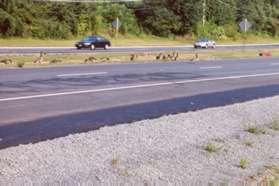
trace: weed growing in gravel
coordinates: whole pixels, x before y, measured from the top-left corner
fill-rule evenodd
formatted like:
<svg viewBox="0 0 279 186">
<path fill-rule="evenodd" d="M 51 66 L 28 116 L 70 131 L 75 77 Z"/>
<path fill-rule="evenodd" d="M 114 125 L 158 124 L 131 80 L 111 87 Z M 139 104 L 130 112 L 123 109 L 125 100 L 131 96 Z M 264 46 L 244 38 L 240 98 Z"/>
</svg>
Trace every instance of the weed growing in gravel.
<svg viewBox="0 0 279 186">
<path fill-rule="evenodd" d="M 260 130 L 259 128 L 259 134 L 267 134 L 267 130 L 265 128 L 261 128 Z"/>
<path fill-rule="evenodd" d="M 247 139 L 246 138 L 243 142 L 244 145 L 251 147 L 253 146 L 253 142 L 251 140 Z"/>
<path fill-rule="evenodd" d="M 252 134 L 258 134 L 256 135 L 261 134 L 266 134 L 267 133 L 266 129 L 262 128 L 258 128 L 255 126 L 252 125 L 247 128 L 247 132 L 251 133 Z"/>
<path fill-rule="evenodd" d="M 279 131 L 279 120 L 275 119 L 273 119 L 271 123 L 271 129 L 276 130 L 274 131 Z"/>
<path fill-rule="evenodd" d="M 247 132 L 254 134 L 258 133 L 257 132 L 257 127 L 253 125 L 251 125 L 247 128 Z"/>
<path fill-rule="evenodd" d="M 125 177 L 129 177 L 130 175 L 128 171 L 126 170 L 122 171 L 118 174 L 121 176 Z"/>
<path fill-rule="evenodd" d="M 212 143 L 208 143 L 208 144 L 204 146 L 204 150 L 205 150 L 210 153 L 214 153 L 218 152 L 219 149 L 218 149 L 216 145 Z"/>
<path fill-rule="evenodd" d="M 244 159 L 241 159 L 239 163 L 239 167 L 243 169 L 246 169 L 249 163 L 248 160 Z"/>
<path fill-rule="evenodd" d="M 118 164 L 118 160 L 116 159 L 112 159 L 111 162 L 112 165 L 114 165 Z"/>
<path fill-rule="evenodd" d="M 115 166 L 120 163 L 118 162 L 120 161 L 117 157 L 113 157 L 112 161 L 111 159 L 111 165 L 113 166 Z"/>
</svg>

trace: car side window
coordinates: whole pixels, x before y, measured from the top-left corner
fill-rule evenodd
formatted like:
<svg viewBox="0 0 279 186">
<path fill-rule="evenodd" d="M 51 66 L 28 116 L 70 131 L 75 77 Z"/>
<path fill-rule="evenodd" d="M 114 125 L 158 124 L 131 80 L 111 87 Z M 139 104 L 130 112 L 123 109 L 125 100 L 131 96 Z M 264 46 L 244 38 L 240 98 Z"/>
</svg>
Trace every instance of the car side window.
<svg viewBox="0 0 279 186">
<path fill-rule="evenodd" d="M 86 42 L 91 42 L 95 41 L 95 38 L 93 37 L 88 37 L 83 40 Z"/>
<path fill-rule="evenodd" d="M 96 40 L 99 42 L 104 40 L 100 37 L 97 37 Z"/>
</svg>

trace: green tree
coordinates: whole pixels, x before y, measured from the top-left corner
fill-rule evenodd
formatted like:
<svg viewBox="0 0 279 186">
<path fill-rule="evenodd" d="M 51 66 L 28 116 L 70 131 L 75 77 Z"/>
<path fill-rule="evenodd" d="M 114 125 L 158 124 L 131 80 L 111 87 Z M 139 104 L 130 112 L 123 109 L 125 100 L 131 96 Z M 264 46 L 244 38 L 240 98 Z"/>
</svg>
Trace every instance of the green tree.
<svg viewBox="0 0 279 186">
<path fill-rule="evenodd" d="M 181 26 L 181 24 L 178 16 L 174 15 L 175 14 L 166 8 L 158 8 L 154 9 L 152 16 L 148 17 L 145 21 L 144 26 L 149 29 L 151 33 L 160 36 L 169 36 L 170 34 L 178 32 Z"/>
</svg>

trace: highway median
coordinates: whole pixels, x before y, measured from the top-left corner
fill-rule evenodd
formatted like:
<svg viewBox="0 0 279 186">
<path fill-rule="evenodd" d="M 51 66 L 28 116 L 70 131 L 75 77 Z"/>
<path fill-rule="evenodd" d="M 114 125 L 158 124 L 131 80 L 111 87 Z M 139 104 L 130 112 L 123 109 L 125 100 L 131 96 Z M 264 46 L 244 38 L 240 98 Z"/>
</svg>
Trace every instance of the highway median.
<svg viewBox="0 0 279 186">
<path fill-rule="evenodd" d="M 21 68 L 26 67 L 30 68 L 35 67 L 61 66 L 70 65 L 82 65 L 105 64 L 116 64 L 139 63 L 148 63 L 169 62 L 167 63 L 176 62 L 191 62 L 214 61 L 224 59 L 254 58 L 260 58 L 279 57 L 279 49 L 271 49 L 269 50 L 232 50 L 228 51 L 210 50 L 202 50 L 184 51 L 177 51 L 147 52 L 130 52 L 112 53 L 108 52 L 98 53 L 93 53 L 88 50 L 88 53 L 68 54 L 50 54 L 43 52 L 39 54 L 21 55 L 0 55 L 0 68 Z M 266 53 L 270 56 L 260 56 Z"/>
</svg>

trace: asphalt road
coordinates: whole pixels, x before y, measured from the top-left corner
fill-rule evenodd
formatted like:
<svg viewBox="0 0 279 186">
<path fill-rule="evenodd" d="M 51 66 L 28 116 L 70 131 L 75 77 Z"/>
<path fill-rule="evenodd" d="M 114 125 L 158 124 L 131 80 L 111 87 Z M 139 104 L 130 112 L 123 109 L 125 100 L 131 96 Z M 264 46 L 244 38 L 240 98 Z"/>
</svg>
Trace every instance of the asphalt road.
<svg viewBox="0 0 279 186">
<path fill-rule="evenodd" d="M 279 94 L 279 58 L 260 58 L 256 59 L 229 60 L 200 62 L 191 63 L 187 62 L 159 63 L 149 64 L 98 65 L 24 69 L 0 69 L 0 149 L 25 143 L 32 143 L 64 136 L 74 133 L 84 132 L 96 129 L 106 125 L 112 125 L 159 117 L 165 115 L 190 111 L 242 102 L 260 98 L 273 96 Z"/>
<path fill-rule="evenodd" d="M 20 47 L 0 47 L 0 55 L 21 54 L 36 54 L 42 52 L 44 52 L 50 54 L 57 54 L 78 53 L 122 53 L 128 52 L 126 53 L 133 52 L 152 52 L 173 51 L 193 51 L 198 50 L 193 48 L 193 46 L 187 45 L 183 46 L 174 46 L 168 47 L 170 46 L 162 47 L 112 47 L 107 50 L 99 49 L 92 51 L 88 49 L 78 50 L 76 48 L 72 47 L 24 47 L 26 48 Z M 242 45 L 218 45 L 215 50 L 242 50 L 243 48 L 248 49 L 270 49 L 279 48 L 279 43 L 275 44 L 249 44 L 245 45 L 245 47 Z M 200 51 L 204 51 L 204 49 L 197 49 Z"/>
</svg>

